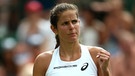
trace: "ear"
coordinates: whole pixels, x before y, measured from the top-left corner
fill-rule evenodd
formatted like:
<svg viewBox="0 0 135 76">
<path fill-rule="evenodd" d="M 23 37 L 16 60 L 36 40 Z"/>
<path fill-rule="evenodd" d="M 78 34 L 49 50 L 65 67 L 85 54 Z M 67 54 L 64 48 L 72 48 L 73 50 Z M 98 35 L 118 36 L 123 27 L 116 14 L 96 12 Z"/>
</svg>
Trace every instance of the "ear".
<svg viewBox="0 0 135 76">
<path fill-rule="evenodd" d="M 53 27 L 55 26 L 52 25 L 50 26 L 52 31 L 55 33 L 56 36 L 58 33 L 57 29 Z"/>
</svg>

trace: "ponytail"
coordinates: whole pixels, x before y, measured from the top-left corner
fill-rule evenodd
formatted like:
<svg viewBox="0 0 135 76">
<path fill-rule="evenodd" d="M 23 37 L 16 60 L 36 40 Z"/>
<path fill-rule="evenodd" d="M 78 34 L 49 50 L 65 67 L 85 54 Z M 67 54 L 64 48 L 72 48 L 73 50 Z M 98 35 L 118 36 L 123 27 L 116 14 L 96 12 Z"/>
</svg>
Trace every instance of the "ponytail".
<svg viewBox="0 0 135 76">
<path fill-rule="evenodd" d="M 57 41 L 55 48 L 56 49 L 60 44 L 59 36 L 57 34 L 55 37 L 56 39 L 56 43 Z"/>
</svg>

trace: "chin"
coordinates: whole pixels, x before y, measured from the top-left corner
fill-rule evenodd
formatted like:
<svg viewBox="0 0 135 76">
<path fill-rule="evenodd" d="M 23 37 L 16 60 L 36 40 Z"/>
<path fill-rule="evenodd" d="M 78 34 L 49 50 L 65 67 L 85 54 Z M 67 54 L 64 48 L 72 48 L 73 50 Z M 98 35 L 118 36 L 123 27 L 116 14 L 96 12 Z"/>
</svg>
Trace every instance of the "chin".
<svg viewBox="0 0 135 76">
<path fill-rule="evenodd" d="M 70 42 L 77 42 L 78 40 L 78 38 L 72 38 L 71 37 Z"/>
</svg>

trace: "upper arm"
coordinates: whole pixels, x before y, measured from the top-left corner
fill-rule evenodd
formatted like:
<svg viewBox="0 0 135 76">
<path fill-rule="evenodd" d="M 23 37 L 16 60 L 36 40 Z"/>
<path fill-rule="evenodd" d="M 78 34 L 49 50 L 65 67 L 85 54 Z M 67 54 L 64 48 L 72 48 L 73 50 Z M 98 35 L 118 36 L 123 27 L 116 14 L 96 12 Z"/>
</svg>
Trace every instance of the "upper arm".
<svg viewBox="0 0 135 76">
<path fill-rule="evenodd" d="M 52 55 L 48 53 L 43 53 L 39 55 L 38 55 L 36 59 L 35 60 L 33 70 L 33 76 L 45 76 L 45 74 L 47 70 L 51 60 Z"/>
</svg>

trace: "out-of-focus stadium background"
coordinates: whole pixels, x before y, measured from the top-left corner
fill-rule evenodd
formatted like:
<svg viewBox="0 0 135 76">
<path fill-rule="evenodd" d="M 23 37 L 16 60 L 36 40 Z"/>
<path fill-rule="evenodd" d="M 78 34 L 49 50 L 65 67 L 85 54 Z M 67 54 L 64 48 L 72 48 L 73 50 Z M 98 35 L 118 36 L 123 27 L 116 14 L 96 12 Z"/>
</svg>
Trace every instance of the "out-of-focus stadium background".
<svg viewBox="0 0 135 76">
<path fill-rule="evenodd" d="M 0 0 L 0 76 L 32 76 L 32 72 L 33 64 L 35 58 L 38 54 L 47 50 L 51 50 L 54 49 L 56 43 L 55 40 L 55 36 L 53 32 L 51 31 L 50 26 L 49 17 L 49 13 L 53 6 L 54 6 L 59 3 L 65 2 L 69 3 L 73 3 L 77 5 L 79 9 L 81 24 L 80 28 L 81 26 L 80 42 L 83 44 L 93 46 L 99 46 L 107 50 L 112 54 L 111 58 L 112 70 L 114 75 L 112 76 L 135 76 L 135 21 L 135 0 Z"/>
</svg>

